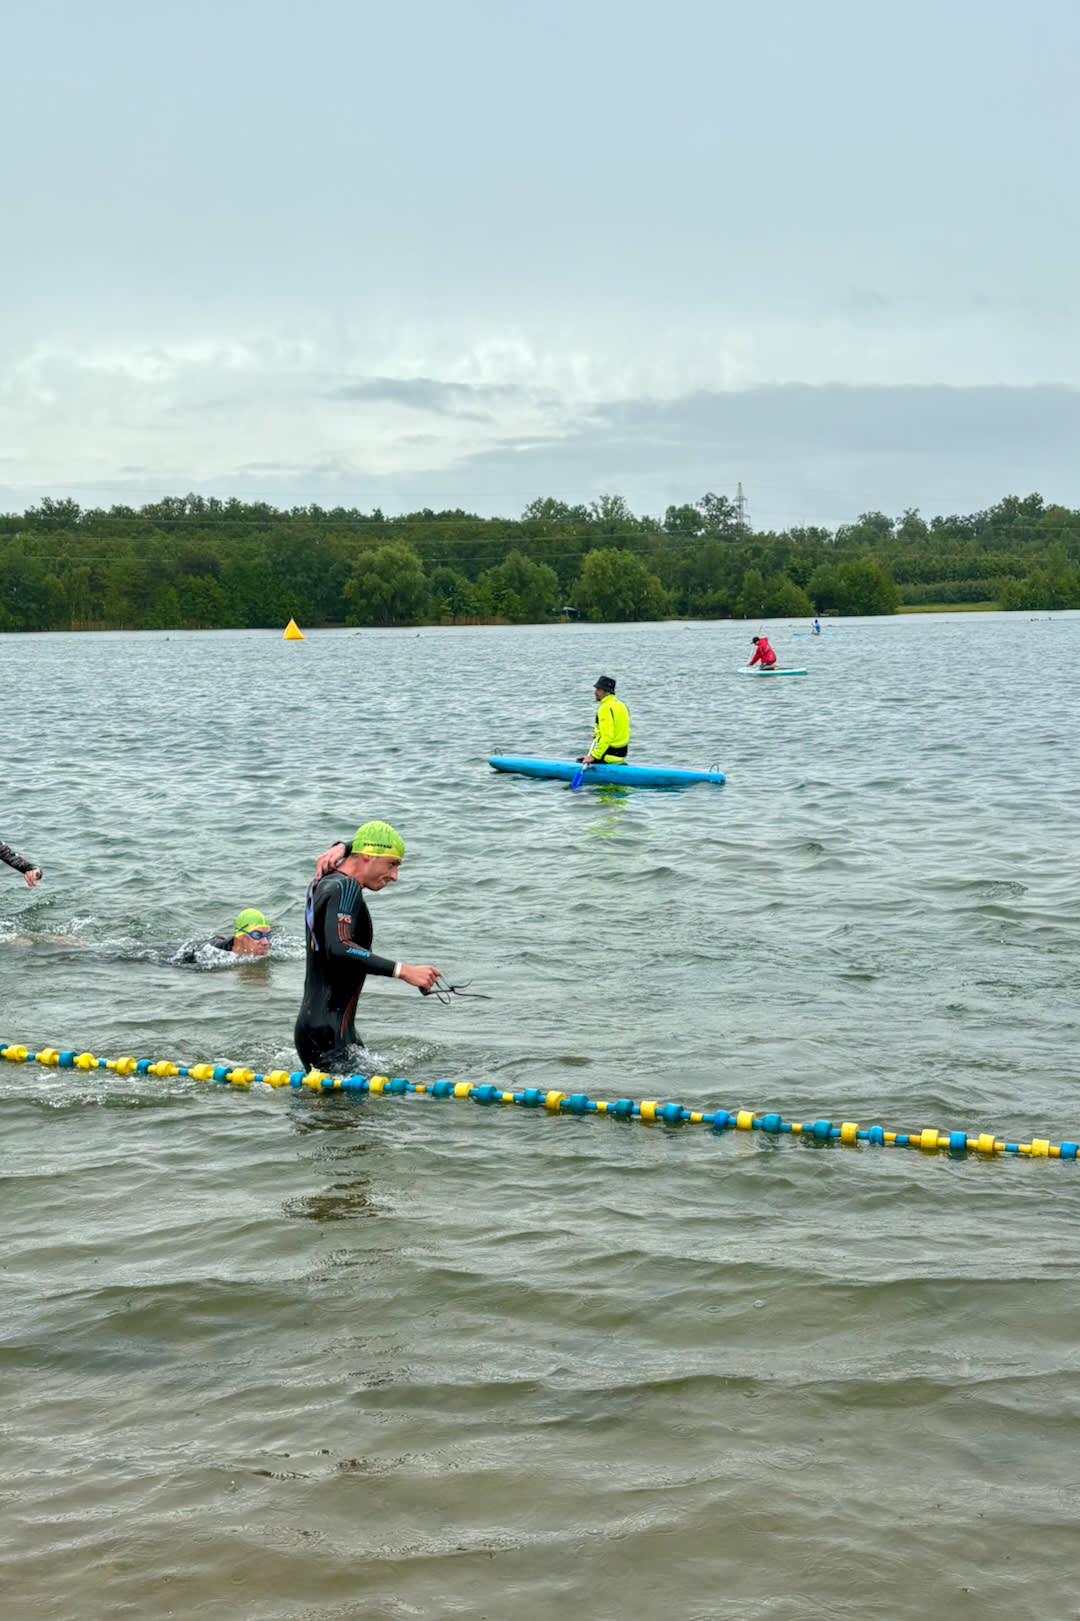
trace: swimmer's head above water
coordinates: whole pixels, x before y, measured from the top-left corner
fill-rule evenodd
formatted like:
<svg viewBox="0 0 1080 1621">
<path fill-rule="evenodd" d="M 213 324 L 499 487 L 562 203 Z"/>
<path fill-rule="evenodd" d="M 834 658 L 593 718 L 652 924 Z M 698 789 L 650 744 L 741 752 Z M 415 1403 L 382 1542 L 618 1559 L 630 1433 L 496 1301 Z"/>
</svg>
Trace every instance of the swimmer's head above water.
<svg viewBox="0 0 1080 1621">
<path fill-rule="evenodd" d="M 351 845 L 351 853 L 372 857 L 396 857 L 400 862 L 405 852 L 405 845 L 399 834 L 386 822 L 378 821 L 370 821 L 361 826 L 357 831 Z"/>
<path fill-rule="evenodd" d="M 242 911 L 237 915 L 234 926 L 235 931 L 232 946 L 233 954 L 252 956 L 264 956 L 269 953 L 272 928 L 266 917 L 258 909 L 249 908 Z"/>
<path fill-rule="evenodd" d="M 369 821 L 357 829 L 345 863 L 353 862 L 356 868 L 350 874 L 358 879 L 364 888 L 376 891 L 397 880 L 399 868 L 405 852 L 405 845 L 399 834 L 387 823 L 382 821 Z"/>
<path fill-rule="evenodd" d="M 358 828 L 351 841 L 340 841 L 321 855 L 316 864 L 316 881 L 333 872 L 339 872 L 358 881 L 363 889 L 380 890 L 396 880 L 405 849 L 404 840 L 387 822 L 369 821 Z"/>
</svg>

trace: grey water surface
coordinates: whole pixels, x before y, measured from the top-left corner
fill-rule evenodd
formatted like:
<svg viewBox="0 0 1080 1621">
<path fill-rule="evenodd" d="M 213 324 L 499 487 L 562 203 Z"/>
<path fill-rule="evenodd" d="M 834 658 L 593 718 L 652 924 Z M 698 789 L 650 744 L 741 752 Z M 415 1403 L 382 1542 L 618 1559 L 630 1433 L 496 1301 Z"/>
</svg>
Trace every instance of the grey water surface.
<svg viewBox="0 0 1080 1621">
<path fill-rule="evenodd" d="M 576 1118 L 426 1099 L 357 1099 L 0 1064 L 0 1597 L 15 1618 L 441 1618 L 738 1621 L 881 1617 L 1060 1618 L 1077 1614 L 1080 1375 L 1080 1165 L 1054 1161 L 961 1158 Z M 323 633 L 295 645 L 259 632 L 0 637 L 7 752 L 0 836 L 46 868 L 36 892 L 0 866 L 0 1042 L 287 1069 L 304 965 L 300 900 L 316 853 L 372 816 L 394 822 L 409 846 L 400 882 L 372 899 L 377 950 L 468 980 L 492 999 L 441 1006 L 396 983 L 371 983 L 359 1004 L 366 1071 L 780 1112 L 789 1119 L 992 1131 L 1015 1140 L 1079 1137 L 1078 616 L 950 615 L 844 622 L 821 644 L 769 626 L 781 658 L 810 672 L 778 683 L 737 677 L 755 625 L 715 623 Z M 591 733 L 593 679 L 614 674 L 633 714 L 635 760 L 724 768 L 726 785 L 622 794 L 493 774 L 490 751 L 580 754 Z M 248 905 L 279 923 L 269 960 L 170 965 L 171 944 L 219 930 Z"/>
</svg>

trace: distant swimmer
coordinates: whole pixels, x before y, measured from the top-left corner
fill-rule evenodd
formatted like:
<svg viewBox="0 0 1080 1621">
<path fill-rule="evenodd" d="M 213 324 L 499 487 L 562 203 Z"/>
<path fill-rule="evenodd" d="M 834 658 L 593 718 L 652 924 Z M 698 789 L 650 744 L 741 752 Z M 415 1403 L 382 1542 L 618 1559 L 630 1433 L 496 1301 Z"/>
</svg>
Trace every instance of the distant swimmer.
<svg viewBox="0 0 1080 1621">
<path fill-rule="evenodd" d="M 33 887 L 42 879 L 42 869 L 37 865 L 25 859 L 19 855 L 7 844 L 0 842 L 0 860 L 22 874 L 28 887 Z"/>
<path fill-rule="evenodd" d="M 235 919 L 233 932 L 212 936 L 208 940 L 187 942 L 170 958 L 171 962 L 185 964 L 197 961 L 199 952 L 208 945 L 221 952 L 243 957 L 264 957 L 269 953 L 272 934 L 272 926 L 262 912 L 248 907 L 240 912 Z"/>
<path fill-rule="evenodd" d="M 630 721 L 627 706 L 615 697 L 616 683 L 613 678 L 602 675 L 594 683 L 594 695 L 598 705 L 595 717 L 594 735 L 590 750 L 579 762 L 586 768 L 597 763 L 614 764 L 626 762 L 630 737 Z"/>
<path fill-rule="evenodd" d="M 760 661 L 763 669 L 773 668 L 777 662 L 777 657 L 766 636 L 753 636 L 753 642 L 755 646 L 755 652 L 749 663 L 748 667 L 752 667 Z"/>
<path fill-rule="evenodd" d="M 294 1033 L 295 1045 L 305 1069 L 343 1067 L 348 1061 L 348 1049 L 360 1042 L 353 1024 L 357 1001 L 368 974 L 400 979 L 426 994 L 435 989 L 440 970 L 428 965 L 416 966 L 380 957 L 372 952 L 373 924 L 362 893 L 365 889 L 377 892 L 398 879 L 405 846 L 397 832 L 385 822 L 373 821 L 359 827 L 349 847 L 340 842 L 319 859 L 316 877 L 308 891 L 305 915 L 306 970 L 303 998 Z"/>
</svg>

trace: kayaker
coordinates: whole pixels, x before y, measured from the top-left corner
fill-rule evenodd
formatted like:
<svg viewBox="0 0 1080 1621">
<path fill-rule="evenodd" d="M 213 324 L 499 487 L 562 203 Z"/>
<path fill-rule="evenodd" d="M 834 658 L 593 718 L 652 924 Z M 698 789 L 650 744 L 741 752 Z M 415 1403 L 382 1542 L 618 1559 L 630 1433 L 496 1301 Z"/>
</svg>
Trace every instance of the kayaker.
<svg viewBox="0 0 1080 1621">
<path fill-rule="evenodd" d="M 237 956 L 262 957 L 269 953 L 271 941 L 272 927 L 265 915 L 257 909 L 249 908 L 241 911 L 236 917 L 233 932 L 216 935 L 205 941 L 185 942 L 169 961 L 184 964 L 195 962 L 201 949 L 208 945 L 221 952 L 229 952 Z"/>
<path fill-rule="evenodd" d="M 0 860 L 22 874 L 27 885 L 32 888 L 39 882 L 42 876 L 42 869 L 38 866 L 20 856 L 7 844 L 0 842 Z"/>
<path fill-rule="evenodd" d="M 598 705 L 595 718 L 594 736 L 589 753 L 578 762 L 587 767 L 599 763 L 623 763 L 627 758 L 630 735 L 630 721 L 627 706 L 615 697 L 616 683 L 613 678 L 601 675 L 594 684 L 594 695 Z"/>
<path fill-rule="evenodd" d="M 756 635 L 752 638 L 755 648 L 754 656 L 750 659 L 748 667 L 752 667 L 760 661 L 763 669 L 773 668 L 777 662 L 777 657 L 766 636 Z"/>
<path fill-rule="evenodd" d="M 373 924 L 362 893 L 366 889 L 376 893 L 397 880 L 405 846 L 397 832 L 385 822 L 373 821 L 360 826 L 350 844 L 338 843 L 319 858 L 315 878 L 308 890 L 305 914 L 306 971 L 303 998 L 294 1031 L 295 1045 L 305 1069 L 341 1067 L 348 1062 L 348 1049 L 360 1042 L 353 1023 L 357 1001 L 368 974 L 400 979 L 427 994 L 435 987 L 440 971 L 431 965 L 411 965 L 378 956 L 371 951 Z"/>
</svg>

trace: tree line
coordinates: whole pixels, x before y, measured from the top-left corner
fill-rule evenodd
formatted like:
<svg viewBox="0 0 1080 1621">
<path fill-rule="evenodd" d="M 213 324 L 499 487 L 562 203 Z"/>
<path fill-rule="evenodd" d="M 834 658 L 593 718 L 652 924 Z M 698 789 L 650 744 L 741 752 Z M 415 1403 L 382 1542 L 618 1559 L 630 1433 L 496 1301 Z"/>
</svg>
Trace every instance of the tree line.
<svg viewBox="0 0 1080 1621">
<path fill-rule="evenodd" d="M 796 527 L 777 532 L 751 531 L 730 499 L 710 492 L 695 502 L 668 508 L 662 519 L 635 515 L 617 494 L 580 506 L 545 497 L 529 504 L 518 519 L 484 518 L 459 509 L 397 515 L 312 505 L 289 508 L 188 495 L 133 508 L 83 509 L 76 501 L 47 498 L 21 514 L 0 515 L 0 630 L 277 627 L 293 617 L 303 626 L 548 621 L 567 612 L 592 620 L 890 614 L 902 605 L 987 603 L 1015 610 L 1080 607 L 1080 512 L 1044 502 L 1040 495 L 1010 496 L 983 512 L 924 520 L 914 508 L 895 518 L 872 511 L 839 528 Z"/>
</svg>

